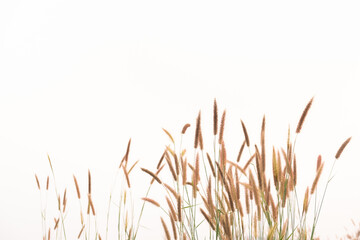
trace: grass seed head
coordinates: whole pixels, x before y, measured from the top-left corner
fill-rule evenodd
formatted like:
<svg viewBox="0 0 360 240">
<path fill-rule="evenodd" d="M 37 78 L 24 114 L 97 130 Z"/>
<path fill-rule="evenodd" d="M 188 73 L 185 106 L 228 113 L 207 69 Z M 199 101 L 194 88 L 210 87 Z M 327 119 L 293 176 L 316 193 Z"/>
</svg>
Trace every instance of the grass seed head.
<svg viewBox="0 0 360 240">
<path fill-rule="evenodd" d="M 350 136 L 340 147 L 337 152 L 335 156 L 336 159 L 338 159 L 341 155 L 343 151 L 349 142 L 350 142 L 351 138 Z"/>
<path fill-rule="evenodd" d="M 191 125 L 188 123 L 184 125 L 182 129 L 181 134 L 185 134 L 187 129 L 191 126 Z"/>
<path fill-rule="evenodd" d="M 302 115 L 301 116 L 297 126 L 296 133 L 300 133 L 301 130 L 305 119 L 312 104 L 314 97 L 308 102 L 308 103 L 303 111 Z"/>
</svg>

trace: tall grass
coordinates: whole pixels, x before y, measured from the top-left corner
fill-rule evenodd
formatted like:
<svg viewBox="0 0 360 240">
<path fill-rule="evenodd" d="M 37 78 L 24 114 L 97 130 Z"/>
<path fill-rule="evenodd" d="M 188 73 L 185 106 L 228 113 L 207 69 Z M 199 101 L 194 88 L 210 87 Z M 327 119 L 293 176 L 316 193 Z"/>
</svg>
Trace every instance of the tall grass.
<svg viewBox="0 0 360 240">
<path fill-rule="evenodd" d="M 153 169 L 140 168 L 151 180 L 150 184 L 143 198 L 140 214 L 135 220 L 131 200 L 131 171 L 136 167 L 137 162 L 130 166 L 128 162 L 131 141 L 129 141 L 127 149 L 118 169 L 113 186 L 121 173 L 121 186 L 119 193 L 118 203 L 114 210 L 113 202 L 114 186 L 110 192 L 105 231 L 101 236 L 97 227 L 95 209 L 91 191 L 91 175 L 89 170 L 86 208 L 81 207 L 83 203 L 76 177 L 74 176 L 75 189 L 79 200 L 80 216 L 80 230 L 78 238 L 85 239 L 100 239 L 103 235 L 107 240 L 109 225 L 115 223 L 109 217 L 111 211 L 117 211 L 118 239 L 136 239 L 144 209 L 145 203 L 149 203 L 159 209 L 159 225 L 163 230 L 166 239 L 223 239 L 315 239 L 318 222 L 329 183 L 332 177 L 334 167 L 351 138 L 347 139 L 337 151 L 323 191 L 318 190 L 319 179 L 323 177 L 324 162 L 319 154 L 313 181 L 306 189 L 298 189 L 298 174 L 297 159 L 295 151 L 296 139 L 300 136 L 302 128 L 313 102 L 311 98 L 300 117 L 295 133 L 291 132 L 289 128 L 285 147 L 272 147 L 271 156 L 266 155 L 266 119 L 264 115 L 260 126 L 261 132 L 259 140 L 250 139 L 245 123 L 240 119 L 244 139 L 239 148 L 237 157 L 233 160 L 228 157 L 224 133 L 226 125 L 226 111 L 223 111 L 219 125 L 218 106 L 215 99 L 213 107 L 213 122 L 212 145 L 209 149 L 205 149 L 203 136 L 201 111 L 197 116 L 194 137 L 188 134 L 189 123 L 184 125 L 178 143 L 170 132 L 162 129 L 169 138 L 170 144 L 166 146 L 162 156 Z M 54 239 L 66 238 L 65 221 L 66 191 L 63 197 L 63 212 L 60 207 L 61 201 L 55 186 L 55 192 L 58 197 L 59 215 L 55 221 L 56 226 L 61 221 L 61 230 L 54 235 Z M 51 228 L 47 234 L 45 212 L 42 206 L 43 239 L 50 238 Z M 157 192 L 155 198 L 150 195 L 151 184 L 159 184 L 163 192 L 163 196 Z M 190 148 L 182 146 L 185 137 L 194 139 L 194 144 Z M 249 151 L 249 157 L 244 159 L 244 151 Z M 159 204 L 159 196 L 163 198 L 164 205 Z M 49 158 L 54 180 L 55 176 Z M 40 185 L 37 177 L 37 185 L 40 191 Z M 299 196 L 299 192 L 304 192 L 304 196 Z M 83 209 L 86 214 L 86 222 L 84 218 Z M 90 228 L 93 221 L 94 229 Z"/>
</svg>

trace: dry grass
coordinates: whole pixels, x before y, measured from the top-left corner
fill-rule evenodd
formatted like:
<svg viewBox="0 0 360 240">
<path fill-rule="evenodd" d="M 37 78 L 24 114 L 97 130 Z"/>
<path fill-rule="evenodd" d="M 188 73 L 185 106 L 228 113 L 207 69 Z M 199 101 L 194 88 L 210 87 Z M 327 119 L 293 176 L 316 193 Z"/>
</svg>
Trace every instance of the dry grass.
<svg viewBox="0 0 360 240">
<path fill-rule="evenodd" d="M 295 151 L 296 139 L 300 133 L 306 117 L 313 102 L 313 97 L 306 106 L 299 120 L 293 139 L 289 128 L 288 136 L 285 147 L 272 147 L 272 156 L 266 156 L 266 119 L 264 115 L 260 127 L 261 131 L 259 144 L 250 145 L 250 139 L 246 126 L 241 119 L 243 137 L 236 159 L 230 159 L 227 154 L 224 134 L 225 130 L 226 113 L 224 109 L 218 128 L 218 104 L 214 99 L 213 112 L 213 146 L 206 150 L 205 141 L 201 125 L 201 112 L 199 111 L 196 121 L 194 135 L 187 134 L 190 124 L 186 124 L 182 127 L 180 145 L 169 131 L 162 129 L 170 140 L 173 147 L 167 146 L 156 166 L 156 170 L 152 171 L 144 168 L 140 169 L 151 178 L 146 195 L 142 198 L 143 203 L 138 221 L 134 223 L 134 216 L 130 216 L 132 206 L 131 201 L 131 172 L 136 166 L 138 161 L 128 168 L 131 139 L 129 141 L 125 154 L 120 163 L 117 175 L 122 173 L 122 184 L 117 210 L 118 239 L 136 239 L 145 203 L 150 203 L 162 211 L 159 216 L 164 233 L 166 239 L 274 239 L 315 239 L 316 229 L 327 188 L 336 162 L 352 138 L 347 139 L 336 152 L 334 160 L 325 188 L 322 192 L 318 189 L 319 181 L 323 174 L 324 162 L 318 156 L 314 179 L 312 183 L 303 189 L 304 195 L 303 199 L 298 198 L 298 180 L 299 171 Z M 88 239 L 101 239 L 96 223 L 95 204 L 92 199 L 90 170 L 88 172 L 88 187 L 86 215 L 87 219 L 84 219 L 80 189 L 77 178 L 73 176 L 75 188 L 80 208 L 80 223 L 77 238 Z M 64 222 L 66 214 L 66 208 L 67 198 L 65 189 L 62 202 L 56 188 L 56 196 L 58 196 L 59 214 L 55 217 L 54 226 L 51 231 L 46 231 L 47 227 L 46 211 L 42 207 L 43 238 L 48 240 L 52 236 L 57 239 L 66 239 Z M 163 206 L 152 198 L 148 197 L 150 188 L 155 180 L 163 190 L 163 199 L 167 204 Z M 111 222 L 109 218 L 114 188 L 112 188 L 109 198 L 109 203 L 105 236 L 108 240 L 108 229 Z M 183 136 L 194 139 L 193 147 L 187 148 L 182 145 Z M 39 177 L 35 175 L 37 188 L 41 191 Z M 90 221 L 94 222 L 95 228 L 90 229 Z M 309 215 L 310 207 L 314 207 L 314 213 Z M 49 187 L 49 178 L 47 178 L 46 191 Z M 50 166 L 53 173 L 52 164 L 49 157 Z M 269 164 L 273 168 L 267 171 Z M 242 160 L 248 152 L 247 159 Z M 162 195 L 158 192 L 156 199 Z M 167 227 L 171 225 L 171 233 Z M 166 164 L 168 170 L 163 170 Z M 158 174 L 163 171 L 162 177 Z M 61 212 L 61 202 L 63 207 Z"/>
<path fill-rule="evenodd" d="M 224 136 L 226 110 L 222 115 L 219 131 L 218 130 L 218 106 L 215 99 L 213 109 L 213 133 L 214 143 L 213 156 L 204 150 L 203 143 L 199 144 L 202 133 L 200 111 L 196 120 L 193 156 L 193 164 L 182 164 L 190 159 L 185 155 L 179 156 L 183 152 L 188 152 L 181 148 L 177 154 L 174 149 L 167 148 L 173 158 L 168 158 L 169 174 L 174 175 L 171 169 L 175 159 L 182 159 L 180 173 L 177 178 L 173 177 L 173 181 L 165 184 L 165 180 L 161 180 L 165 186 L 173 185 L 176 193 L 165 191 L 165 197 L 168 203 L 169 210 L 164 210 L 165 215 L 170 211 L 170 221 L 181 215 L 185 221 L 176 221 L 177 235 L 184 236 L 188 239 L 197 239 L 202 238 L 211 239 L 314 239 L 316 226 L 319 218 L 328 183 L 319 200 L 310 196 L 317 193 L 318 185 L 325 164 L 319 160 L 313 182 L 310 186 L 306 186 L 305 195 L 302 200 L 298 199 L 297 192 L 298 169 L 296 155 L 294 151 L 295 147 L 289 130 L 286 149 L 273 147 L 273 153 L 271 158 L 272 170 L 272 176 L 268 178 L 266 168 L 267 164 L 265 135 L 266 131 L 265 115 L 261 125 L 260 148 L 257 144 L 251 145 L 247 129 L 243 121 L 241 121 L 244 139 L 239 151 L 237 158 L 233 161 L 227 157 Z M 306 117 L 313 102 L 312 98 L 305 108 L 298 122 L 295 134 L 295 139 L 301 131 Z M 179 197 L 182 201 L 182 210 L 176 214 L 171 202 L 177 202 Z M 246 146 L 250 154 L 250 158 L 241 164 L 241 159 Z M 350 138 L 343 143 L 338 151 L 334 160 L 340 157 L 341 153 L 349 142 Z M 308 214 L 310 205 L 315 208 L 314 216 L 308 220 Z M 188 172 L 192 173 L 191 182 L 186 185 L 182 184 L 188 179 Z M 208 224 L 207 233 L 204 233 L 204 223 Z M 333 175 L 331 170 L 328 181 Z M 299 202 L 304 203 L 300 207 Z M 201 159 L 203 164 L 200 166 Z"/>
</svg>

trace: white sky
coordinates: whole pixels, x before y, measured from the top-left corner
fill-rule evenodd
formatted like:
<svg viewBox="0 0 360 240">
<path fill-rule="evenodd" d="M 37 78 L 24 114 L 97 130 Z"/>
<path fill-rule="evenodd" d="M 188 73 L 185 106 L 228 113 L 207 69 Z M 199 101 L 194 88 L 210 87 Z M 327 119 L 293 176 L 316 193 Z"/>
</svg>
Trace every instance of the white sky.
<svg viewBox="0 0 360 240">
<path fill-rule="evenodd" d="M 202 109 L 204 128 L 211 134 L 211 114 L 213 98 L 217 98 L 220 109 L 227 109 L 227 126 L 226 135 L 230 156 L 235 155 L 242 140 L 240 118 L 246 122 L 253 139 L 258 138 L 262 114 L 267 116 L 267 143 L 283 146 L 288 124 L 294 129 L 303 109 L 310 98 L 315 95 L 315 100 L 297 143 L 298 159 L 305 183 L 311 183 L 317 155 L 322 153 L 329 166 L 338 147 L 349 135 L 354 137 L 336 167 L 336 176 L 330 187 L 320 220 L 318 231 L 321 236 L 333 238 L 336 233 L 341 235 L 345 227 L 351 226 L 350 218 L 360 222 L 359 158 L 360 130 L 359 90 L 360 70 L 360 4 L 356 1 L 225 1 L 218 2 L 180 1 L 0 1 L 0 239 L 39 239 L 41 235 L 39 196 L 35 186 L 34 172 L 44 181 L 49 171 L 46 152 L 53 158 L 59 189 L 69 188 L 69 198 L 76 199 L 71 176 L 74 172 L 85 185 L 87 169 L 92 170 L 95 189 L 99 194 L 96 200 L 99 209 L 105 209 L 107 197 L 115 169 L 124 153 L 128 139 L 132 138 L 132 160 L 141 160 L 141 165 L 153 169 L 168 140 L 161 130 L 163 126 L 177 137 L 184 123 L 194 123 L 198 110 Z M 155 231 L 144 230 L 142 235 L 154 240 L 162 236 L 159 218 L 149 209 L 142 223 Z M 140 187 L 134 189 L 134 195 L 143 196 L 145 190 Z M 139 182 L 149 178 L 139 174 Z M 78 225 L 69 231 L 79 232 Z"/>
</svg>

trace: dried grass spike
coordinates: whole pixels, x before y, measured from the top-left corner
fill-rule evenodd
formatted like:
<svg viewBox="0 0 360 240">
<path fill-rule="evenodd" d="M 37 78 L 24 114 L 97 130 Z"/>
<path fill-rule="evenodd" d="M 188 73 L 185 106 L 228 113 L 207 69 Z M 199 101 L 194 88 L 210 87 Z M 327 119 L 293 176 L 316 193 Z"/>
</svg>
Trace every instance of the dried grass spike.
<svg viewBox="0 0 360 240">
<path fill-rule="evenodd" d="M 237 162 L 239 163 L 240 160 L 245 146 L 246 141 L 244 141 L 241 146 L 237 157 Z"/>
<path fill-rule="evenodd" d="M 318 171 L 321 165 L 322 161 L 322 157 L 320 154 L 317 159 L 316 173 Z"/>
<path fill-rule="evenodd" d="M 350 136 L 341 146 L 338 150 L 335 156 L 336 159 L 338 159 L 341 155 L 343 151 L 349 142 L 350 142 L 351 138 Z"/>
<path fill-rule="evenodd" d="M 54 230 L 57 230 L 55 229 L 59 226 L 58 225 L 60 218 L 56 219 L 54 218 L 55 225 L 54 226 Z"/>
<path fill-rule="evenodd" d="M 273 146 L 272 166 L 273 170 L 273 174 L 274 184 L 277 190 L 278 190 L 279 186 L 279 177 L 277 167 L 278 169 L 276 156 L 275 149 Z"/>
<path fill-rule="evenodd" d="M 49 176 L 47 176 L 46 186 L 46 190 L 50 189 L 49 188 Z"/>
<path fill-rule="evenodd" d="M 63 212 L 65 212 L 67 200 L 66 193 L 67 193 L 67 189 L 65 188 L 63 196 Z"/>
<path fill-rule="evenodd" d="M 83 225 L 79 233 L 77 238 L 79 239 L 80 238 L 83 231 L 85 227 L 85 225 Z"/>
<path fill-rule="evenodd" d="M 175 144 L 174 140 L 172 136 L 166 129 L 162 128 L 162 129 L 170 139 L 171 140 L 173 144 Z"/>
<path fill-rule="evenodd" d="M 307 187 L 304 198 L 303 205 L 303 213 L 307 213 L 308 208 L 309 204 L 309 187 Z"/>
<path fill-rule="evenodd" d="M 160 207 L 160 204 L 156 201 L 150 198 L 149 198 L 143 197 L 145 198 L 141 198 L 141 199 L 150 203 L 158 207 Z"/>
<path fill-rule="evenodd" d="M 165 158 L 168 164 L 168 166 L 173 177 L 176 182 L 177 180 L 177 176 L 171 161 L 170 157 L 169 157 L 166 153 Z"/>
<path fill-rule="evenodd" d="M 41 188 L 40 187 L 40 183 L 36 174 L 35 173 L 35 177 L 38 189 L 40 190 Z"/>
<path fill-rule="evenodd" d="M 157 166 L 157 169 L 159 169 L 159 167 L 160 167 L 163 160 L 165 156 L 166 152 L 166 150 L 165 150 L 160 159 Z"/>
<path fill-rule="evenodd" d="M 164 164 L 157 170 L 156 175 L 157 177 L 163 168 L 164 168 L 165 164 Z M 153 177 L 150 183 L 150 185 L 151 183 L 152 185 L 155 180 Z"/>
<path fill-rule="evenodd" d="M 218 129 L 218 109 L 216 99 L 214 99 L 213 112 L 213 134 L 216 135 L 217 135 Z"/>
<path fill-rule="evenodd" d="M 188 123 L 184 125 L 182 129 L 181 134 L 185 134 L 188 127 L 189 128 L 191 125 Z"/>
<path fill-rule="evenodd" d="M 324 163 L 322 163 L 318 171 L 317 172 L 316 176 L 313 182 L 311 189 L 311 194 L 313 194 L 314 193 L 318 183 L 320 177 L 323 169 Z"/>
<path fill-rule="evenodd" d="M 176 173 L 178 177 L 180 173 L 180 166 L 178 158 L 176 154 L 174 154 L 173 157 L 174 157 L 175 167 Z"/>
<path fill-rule="evenodd" d="M 215 231 L 215 227 L 213 222 L 212 222 L 210 217 L 201 207 L 200 210 L 201 213 L 209 224 L 211 228 Z"/>
<path fill-rule="evenodd" d="M 181 197 L 182 196 L 178 195 L 177 200 L 177 204 L 178 216 L 177 216 L 180 223 L 182 220 L 182 206 Z"/>
<path fill-rule="evenodd" d="M 220 144 L 222 144 L 223 140 L 224 129 L 225 125 L 226 115 L 226 110 L 224 110 L 222 116 L 220 127 L 219 137 L 218 142 Z"/>
<path fill-rule="evenodd" d="M 261 131 L 261 154 L 262 166 L 262 170 L 265 171 L 265 154 L 266 156 L 265 151 L 265 114 L 263 117 Z"/>
<path fill-rule="evenodd" d="M 152 177 L 160 184 L 162 184 L 161 180 L 156 176 L 158 175 L 156 175 L 152 172 L 151 171 L 144 168 L 141 168 L 141 170 L 148 174 Z"/>
<path fill-rule="evenodd" d="M 250 142 L 246 128 L 244 122 L 241 120 L 242 127 L 245 138 L 246 145 L 249 147 L 250 146 Z"/>
<path fill-rule="evenodd" d="M 166 197 L 167 204 L 168 204 L 171 215 L 173 215 L 175 221 L 177 221 L 177 219 L 176 215 L 177 215 L 173 205 L 168 197 Z"/>
<path fill-rule="evenodd" d="M 212 160 L 209 154 L 207 152 L 207 158 L 213 175 L 213 177 L 216 177 L 215 170 L 215 169 L 213 165 Z"/>
<path fill-rule="evenodd" d="M 202 130 L 200 128 L 199 135 L 199 141 L 200 149 L 203 150 L 204 149 L 203 142 Z"/>
<path fill-rule="evenodd" d="M 168 185 L 169 184 L 164 183 L 164 186 L 172 193 L 175 198 L 177 198 L 179 196 L 177 192 L 174 190 L 176 189 L 174 189 Z"/>
<path fill-rule="evenodd" d="M 91 174 L 89 168 L 88 171 L 88 194 L 91 194 Z"/>
<path fill-rule="evenodd" d="M 194 178 L 196 185 L 197 185 L 200 180 L 200 164 L 199 155 L 198 153 L 196 157 L 195 168 L 195 178 Z"/>
<path fill-rule="evenodd" d="M 130 149 L 131 141 L 131 137 L 128 142 L 127 148 L 125 156 L 125 162 L 127 163 L 128 162 L 128 158 Z"/>
<path fill-rule="evenodd" d="M 184 159 L 186 160 L 182 161 L 182 181 L 183 179 L 182 184 L 185 185 L 186 185 L 187 177 L 187 158 Z"/>
<path fill-rule="evenodd" d="M 301 116 L 297 126 L 296 133 L 300 133 L 301 129 L 305 119 L 312 104 L 314 97 L 312 98 L 311 99 L 306 106 Z"/>
<path fill-rule="evenodd" d="M 174 216 L 170 216 L 170 218 L 172 229 L 173 230 L 174 240 L 177 240 L 177 231 L 175 221 L 173 217 Z"/>
<path fill-rule="evenodd" d="M 257 153 L 254 153 L 247 162 L 244 167 L 243 170 L 246 171 L 246 170 L 251 163 L 254 158 L 255 158 L 256 154 Z"/>
<path fill-rule="evenodd" d="M 49 154 L 47 154 L 48 159 L 52 172 L 53 170 L 53 169 L 51 161 Z"/>
<path fill-rule="evenodd" d="M 167 240 L 171 240 L 170 235 L 170 234 L 166 225 L 162 217 L 161 218 L 161 222 L 165 232 L 166 238 Z"/>
<path fill-rule="evenodd" d="M 199 141 L 199 137 L 201 125 L 201 112 L 200 110 L 196 121 L 195 139 L 194 144 L 194 145 L 195 150 L 198 146 Z"/>
</svg>

